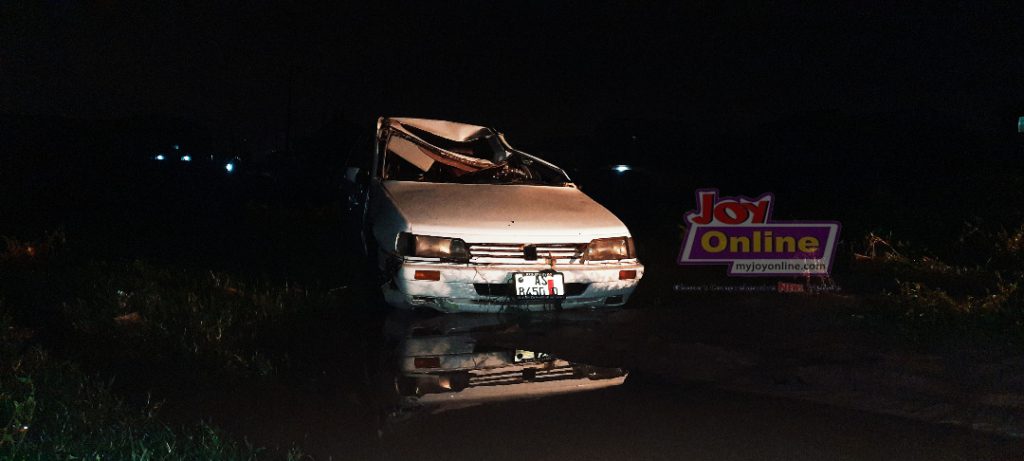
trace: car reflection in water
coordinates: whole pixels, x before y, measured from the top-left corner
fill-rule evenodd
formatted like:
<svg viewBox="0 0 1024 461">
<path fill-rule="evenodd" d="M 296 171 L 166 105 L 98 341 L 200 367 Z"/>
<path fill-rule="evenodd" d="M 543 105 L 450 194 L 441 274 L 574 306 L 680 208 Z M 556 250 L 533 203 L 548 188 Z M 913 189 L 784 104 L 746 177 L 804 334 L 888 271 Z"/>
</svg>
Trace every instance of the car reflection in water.
<svg viewBox="0 0 1024 461">
<path fill-rule="evenodd" d="M 390 356 L 386 357 L 381 382 L 385 404 L 383 410 L 385 427 L 411 417 L 494 402 L 543 397 L 622 385 L 629 372 L 620 368 L 599 367 L 568 361 L 546 353 L 519 347 L 500 339 L 504 333 L 542 330 L 555 322 L 584 322 L 593 314 L 564 312 L 553 316 L 537 314 L 521 317 L 480 314 L 452 314 L 427 317 L 406 311 L 394 311 L 387 320 L 384 331 L 392 346 Z"/>
</svg>

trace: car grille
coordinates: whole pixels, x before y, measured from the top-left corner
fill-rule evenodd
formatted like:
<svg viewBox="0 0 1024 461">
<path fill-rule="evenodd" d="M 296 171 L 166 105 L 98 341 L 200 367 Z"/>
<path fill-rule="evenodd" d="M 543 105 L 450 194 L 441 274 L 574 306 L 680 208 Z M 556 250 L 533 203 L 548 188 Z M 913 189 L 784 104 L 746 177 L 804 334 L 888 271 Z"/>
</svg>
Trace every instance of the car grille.
<svg viewBox="0 0 1024 461">
<path fill-rule="evenodd" d="M 469 383 L 469 387 L 507 385 L 525 382 L 522 368 L 505 371 L 497 371 L 471 372 Z M 535 370 L 535 377 L 529 381 L 536 382 L 551 381 L 576 377 L 578 374 L 574 368 L 570 365 L 566 365 L 549 368 L 543 367 L 542 363 Z"/>
<path fill-rule="evenodd" d="M 510 297 L 514 295 L 515 289 L 513 283 L 496 284 L 480 283 L 474 283 L 474 287 L 478 295 L 487 296 L 491 296 Z M 585 283 L 565 283 L 564 286 L 566 292 L 565 296 L 578 296 L 583 294 L 587 288 L 589 284 Z"/>
<path fill-rule="evenodd" d="M 489 263 L 528 263 L 537 261 L 563 263 L 578 262 L 582 256 L 587 244 L 565 243 L 543 244 L 502 244 L 479 243 L 468 245 L 472 262 Z"/>
</svg>

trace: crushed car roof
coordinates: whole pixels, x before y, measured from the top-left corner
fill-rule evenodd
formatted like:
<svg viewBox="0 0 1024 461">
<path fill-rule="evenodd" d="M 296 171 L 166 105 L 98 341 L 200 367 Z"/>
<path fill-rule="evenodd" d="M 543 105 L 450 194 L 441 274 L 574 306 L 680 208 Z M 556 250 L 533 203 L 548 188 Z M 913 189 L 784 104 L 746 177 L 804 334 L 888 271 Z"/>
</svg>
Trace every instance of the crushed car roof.
<svg viewBox="0 0 1024 461">
<path fill-rule="evenodd" d="M 386 158 L 392 155 L 404 160 L 400 162 L 384 161 L 381 177 L 385 179 L 439 183 L 456 183 L 525 184 L 563 186 L 571 183 L 564 171 L 545 161 L 517 150 L 507 144 L 502 134 L 493 128 L 449 121 L 401 117 L 380 117 L 378 121 L 378 138 L 387 145 L 381 152 Z"/>
<path fill-rule="evenodd" d="M 378 121 L 378 130 L 385 123 L 392 127 L 407 133 L 406 127 L 410 126 L 453 141 L 464 142 L 495 134 L 498 132 L 490 128 L 476 125 L 440 120 L 400 117 L 387 118 L 383 117 Z"/>
<path fill-rule="evenodd" d="M 399 134 L 389 147 L 395 153 L 425 172 L 436 160 L 464 171 L 474 171 L 495 165 L 492 159 L 479 158 L 445 149 L 434 142 L 424 139 L 424 135 L 414 131 L 418 130 L 457 143 L 468 143 L 497 134 L 497 132 L 487 127 L 447 121 L 412 118 L 381 118 L 378 123 L 378 132 L 385 124 Z"/>
</svg>

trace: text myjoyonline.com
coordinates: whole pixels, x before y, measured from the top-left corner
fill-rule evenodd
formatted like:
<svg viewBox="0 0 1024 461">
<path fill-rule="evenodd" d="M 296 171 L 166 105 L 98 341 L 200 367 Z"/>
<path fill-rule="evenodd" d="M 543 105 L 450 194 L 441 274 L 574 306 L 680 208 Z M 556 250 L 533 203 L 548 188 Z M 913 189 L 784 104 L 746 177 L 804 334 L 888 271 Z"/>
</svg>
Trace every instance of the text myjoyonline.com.
<svg viewBox="0 0 1024 461">
<path fill-rule="evenodd" d="M 732 270 L 733 273 L 755 273 L 778 272 L 795 273 L 810 272 L 819 273 L 827 270 L 827 266 L 821 261 L 800 262 L 778 261 L 767 262 L 749 261 L 743 262 L 737 261 L 733 263 Z"/>
</svg>

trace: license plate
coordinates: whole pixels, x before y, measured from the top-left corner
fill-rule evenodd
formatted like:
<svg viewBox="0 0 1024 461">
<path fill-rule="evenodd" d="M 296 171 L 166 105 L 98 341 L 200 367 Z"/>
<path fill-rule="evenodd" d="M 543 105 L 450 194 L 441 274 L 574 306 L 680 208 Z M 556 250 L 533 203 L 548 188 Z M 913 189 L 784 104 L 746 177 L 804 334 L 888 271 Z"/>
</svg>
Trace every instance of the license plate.
<svg viewBox="0 0 1024 461">
<path fill-rule="evenodd" d="M 523 273 L 514 273 L 513 276 L 515 287 L 515 296 L 522 298 L 537 298 L 560 297 L 565 296 L 564 283 L 564 274 L 555 272 L 527 272 Z"/>
<path fill-rule="evenodd" d="M 514 363 L 545 360 L 549 358 L 549 355 L 547 353 L 516 349 L 515 354 L 513 358 Z"/>
</svg>

